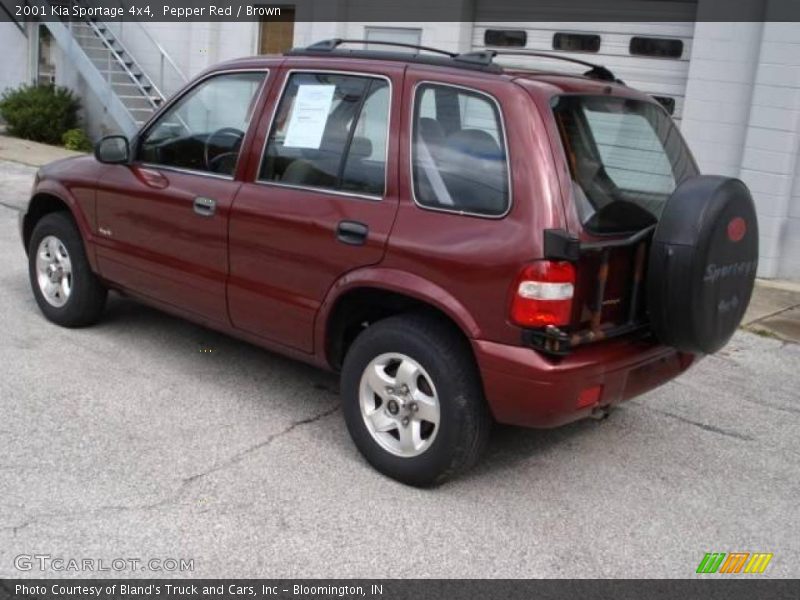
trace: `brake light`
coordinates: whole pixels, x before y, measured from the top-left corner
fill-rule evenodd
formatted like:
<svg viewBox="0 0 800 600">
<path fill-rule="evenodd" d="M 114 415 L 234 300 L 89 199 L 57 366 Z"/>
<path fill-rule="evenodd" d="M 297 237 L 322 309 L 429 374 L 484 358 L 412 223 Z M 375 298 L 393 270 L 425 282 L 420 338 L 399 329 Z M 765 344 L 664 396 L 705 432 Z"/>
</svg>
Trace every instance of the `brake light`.
<svg viewBox="0 0 800 600">
<path fill-rule="evenodd" d="M 575 281 L 575 268 L 570 262 L 538 261 L 523 268 L 515 283 L 510 313 L 511 320 L 516 324 L 525 327 L 544 327 L 549 325 L 560 326 L 570 324 Z"/>
</svg>

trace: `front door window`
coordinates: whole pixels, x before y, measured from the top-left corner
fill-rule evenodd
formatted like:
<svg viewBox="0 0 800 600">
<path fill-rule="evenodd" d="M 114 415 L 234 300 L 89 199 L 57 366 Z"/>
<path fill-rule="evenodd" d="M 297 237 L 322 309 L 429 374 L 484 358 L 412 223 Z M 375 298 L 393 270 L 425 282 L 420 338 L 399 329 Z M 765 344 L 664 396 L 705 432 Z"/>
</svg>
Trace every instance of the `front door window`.
<svg viewBox="0 0 800 600">
<path fill-rule="evenodd" d="M 148 164 L 232 176 L 234 172 L 243 140 L 249 124 L 260 88 L 266 75 L 262 72 L 225 73 L 205 80 L 185 95 L 167 110 L 144 134 L 139 145 L 137 159 Z"/>
</svg>

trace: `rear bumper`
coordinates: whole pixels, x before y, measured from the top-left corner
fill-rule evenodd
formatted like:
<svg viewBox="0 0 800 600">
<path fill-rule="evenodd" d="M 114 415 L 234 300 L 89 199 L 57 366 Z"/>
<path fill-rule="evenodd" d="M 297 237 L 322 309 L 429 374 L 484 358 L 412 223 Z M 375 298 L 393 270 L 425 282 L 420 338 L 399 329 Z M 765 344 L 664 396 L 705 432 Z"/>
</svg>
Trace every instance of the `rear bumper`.
<svg viewBox="0 0 800 600">
<path fill-rule="evenodd" d="M 495 418 L 502 423 L 532 427 L 554 427 L 589 416 L 594 410 L 621 402 L 650 390 L 672 379 L 687 369 L 695 360 L 695 355 L 680 353 L 671 348 L 640 340 L 617 340 L 585 346 L 565 357 L 556 359 L 547 357 L 532 349 L 473 339 L 473 346 L 482 376 L 486 396 Z M 579 397 L 582 391 L 595 386 L 602 386 L 598 400 L 587 406 L 579 407 Z"/>
</svg>

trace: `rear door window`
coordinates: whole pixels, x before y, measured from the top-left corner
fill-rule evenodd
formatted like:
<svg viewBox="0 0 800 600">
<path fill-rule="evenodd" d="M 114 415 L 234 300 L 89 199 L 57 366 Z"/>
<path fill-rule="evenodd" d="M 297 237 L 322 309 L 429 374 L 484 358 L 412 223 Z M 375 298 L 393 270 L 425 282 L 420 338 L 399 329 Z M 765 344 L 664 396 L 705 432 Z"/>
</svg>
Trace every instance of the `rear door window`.
<svg viewBox="0 0 800 600">
<path fill-rule="evenodd" d="M 667 199 L 682 181 L 698 173 L 690 153 L 673 122 L 661 107 L 655 104 L 635 99 L 603 96 L 562 96 L 556 100 L 554 111 L 573 180 L 573 195 L 578 212 L 586 228 L 599 233 L 613 233 L 639 230 L 656 222 L 660 216 Z"/>
<path fill-rule="evenodd" d="M 504 130 L 498 105 L 493 98 L 480 92 L 442 84 L 424 83 L 418 86 L 415 95 L 412 141 L 412 169 L 414 196 L 417 204 L 428 208 L 484 216 L 501 216 L 507 212 L 510 204 L 509 174 Z"/>
<path fill-rule="evenodd" d="M 385 79 L 328 73 L 303 73 L 291 73 L 278 108 L 267 143 L 259 178 L 263 180 L 293 186 L 326 189 L 381 197 L 385 191 L 385 180 L 390 102 L 390 85 Z"/>
</svg>

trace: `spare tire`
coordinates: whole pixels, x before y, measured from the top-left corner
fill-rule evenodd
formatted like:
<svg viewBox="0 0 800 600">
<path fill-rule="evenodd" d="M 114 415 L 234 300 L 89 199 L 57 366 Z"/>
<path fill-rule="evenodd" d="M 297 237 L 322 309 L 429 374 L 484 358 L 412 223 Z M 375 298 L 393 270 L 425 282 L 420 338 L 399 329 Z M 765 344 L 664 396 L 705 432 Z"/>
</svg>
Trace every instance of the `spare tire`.
<svg viewBox="0 0 800 600">
<path fill-rule="evenodd" d="M 698 354 L 710 354 L 724 346 L 738 327 L 750 300 L 758 263 L 758 228 L 754 204 L 748 188 L 740 180 L 718 176 L 701 175 L 685 180 L 668 199 L 655 230 L 648 264 L 647 281 L 647 308 L 652 327 L 659 340 L 682 351 Z"/>
</svg>

